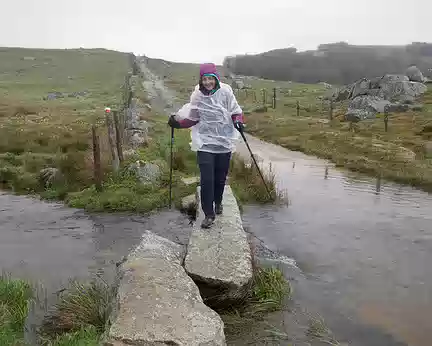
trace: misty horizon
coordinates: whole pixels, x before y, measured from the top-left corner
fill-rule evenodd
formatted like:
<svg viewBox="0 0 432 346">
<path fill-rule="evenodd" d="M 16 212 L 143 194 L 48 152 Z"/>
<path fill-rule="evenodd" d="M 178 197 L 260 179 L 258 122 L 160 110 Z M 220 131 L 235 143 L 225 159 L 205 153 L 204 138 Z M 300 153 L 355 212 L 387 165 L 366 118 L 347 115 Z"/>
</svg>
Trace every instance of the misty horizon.
<svg viewBox="0 0 432 346">
<path fill-rule="evenodd" d="M 42 0 L 36 3 L 30 0 L 18 0 L 3 4 L 2 9 L 5 15 L 0 24 L 0 46 L 11 47 L 58 49 L 79 48 L 104 48 L 177 62 L 214 62 L 220 64 L 227 55 L 256 54 L 272 50 L 294 47 L 300 52 L 317 49 L 320 44 L 346 42 L 352 45 L 382 45 L 386 46 L 405 45 L 414 42 L 432 42 L 432 33 L 428 27 L 429 15 L 432 11 L 432 3 L 420 0 L 395 5 L 389 0 L 374 1 L 366 0 L 359 4 L 336 0 L 324 3 L 318 0 L 310 0 L 299 3 L 288 3 L 284 0 L 270 0 L 264 4 L 255 0 L 205 2 L 193 0 L 187 2 L 126 0 L 121 2 L 96 0 L 90 1 L 78 0 L 73 3 L 59 5 L 56 0 Z"/>
</svg>

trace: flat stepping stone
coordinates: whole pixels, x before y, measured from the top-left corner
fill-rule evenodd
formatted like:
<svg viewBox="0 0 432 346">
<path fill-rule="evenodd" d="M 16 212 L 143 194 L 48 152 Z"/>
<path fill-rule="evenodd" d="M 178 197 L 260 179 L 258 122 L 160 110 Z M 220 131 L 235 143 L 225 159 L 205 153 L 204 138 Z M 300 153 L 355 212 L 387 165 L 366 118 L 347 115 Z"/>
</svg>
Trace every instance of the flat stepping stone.
<svg viewBox="0 0 432 346">
<path fill-rule="evenodd" d="M 105 345 L 119 346 L 136 345 L 220 346 L 225 345 L 224 325 L 219 315 L 204 304 L 198 288 L 181 265 L 184 255 L 184 247 L 147 231 L 144 235 L 141 243 L 128 257 L 121 267 L 123 276 L 120 282 L 118 296 L 118 308 L 114 315 L 114 321 L 109 331 Z"/>
<path fill-rule="evenodd" d="M 189 275 L 196 281 L 202 282 L 214 286 L 221 286 L 237 290 L 242 288 L 249 283 L 252 278 L 252 265 L 251 252 L 246 233 L 243 228 L 239 207 L 230 186 L 225 186 L 223 201 L 223 215 L 217 216 L 215 222 L 210 229 L 201 229 L 201 222 L 204 217 L 200 204 L 199 198 L 200 194 L 200 186 L 197 190 L 199 209 L 197 220 L 193 228 L 187 249 L 187 254 L 185 260 L 185 268 Z"/>
</svg>

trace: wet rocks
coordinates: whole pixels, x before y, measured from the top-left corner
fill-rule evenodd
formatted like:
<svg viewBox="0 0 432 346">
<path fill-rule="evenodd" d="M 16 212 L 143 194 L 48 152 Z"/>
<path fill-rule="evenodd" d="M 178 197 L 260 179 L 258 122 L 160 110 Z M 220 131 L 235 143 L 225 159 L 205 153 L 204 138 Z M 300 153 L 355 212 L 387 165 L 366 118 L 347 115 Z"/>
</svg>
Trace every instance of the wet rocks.
<svg viewBox="0 0 432 346">
<path fill-rule="evenodd" d="M 197 287 L 181 265 L 184 254 L 183 247 L 148 231 L 143 236 L 141 243 L 129 256 L 120 268 L 122 276 L 119 287 L 118 300 L 118 307 L 104 345 L 138 345 L 219 346 L 226 345 L 224 331 L 224 324 L 219 315 L 204 304 Z"/>
<path fill-rule="evenodd" d="M 202 210 L 199 211 L 199 217 L 193 229 L 188 246 L 188 252 L 185 261 L 185 268 L 189 275 L 197 282 L 210 286 L 227 289 L 234 294 L 245 287 L 249 283 L 252 278 L 252 269 L 251 252 L 247 237 L 243 227 L 239 209 L 231 188 L 227 185 L 225 189 L 223 201 L 224 212 L 222 216 L 217 217 L 215 223 L 210 231 L 200 227 L 203 216 Z M 199 196 L 200 187 L 197 191 Z"/>
</svg>

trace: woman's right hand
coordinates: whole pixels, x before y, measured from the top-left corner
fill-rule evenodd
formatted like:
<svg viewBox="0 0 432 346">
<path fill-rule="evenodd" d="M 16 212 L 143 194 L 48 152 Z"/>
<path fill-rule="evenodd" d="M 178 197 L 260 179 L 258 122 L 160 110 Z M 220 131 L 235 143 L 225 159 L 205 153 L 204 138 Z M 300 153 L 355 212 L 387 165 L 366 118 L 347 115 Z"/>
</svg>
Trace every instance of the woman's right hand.
<svg viewBox="0 0 432 346">
<path fill-rule="evenodd" d="M 173 128 L 177 128 L 177 129 L 181 128 L 180 124 L 175 118 L 176 115 L 175 114 L 171 114 L 171 115 L 168 121 L 168 125 Z"/>
</svg>

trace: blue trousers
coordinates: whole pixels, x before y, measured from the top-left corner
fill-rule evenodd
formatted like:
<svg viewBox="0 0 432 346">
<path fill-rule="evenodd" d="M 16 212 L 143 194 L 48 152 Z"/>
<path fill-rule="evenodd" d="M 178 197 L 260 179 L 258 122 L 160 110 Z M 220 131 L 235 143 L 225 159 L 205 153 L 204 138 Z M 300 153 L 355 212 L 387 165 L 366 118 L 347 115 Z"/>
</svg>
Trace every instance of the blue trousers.
<svg viewBox="0 0 432 346">
<path fill-rule="evenodd" d="M 230 165 L 231 153 L 212 153 L 201 151 L 197 151 L 197 158 L 200 171 L 201 196 L 201 206 L 206 217 L 215 217 L 214 204 L 221 204 L 222 201 L 226 179 Z"/>
</svg>

